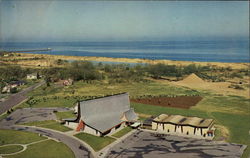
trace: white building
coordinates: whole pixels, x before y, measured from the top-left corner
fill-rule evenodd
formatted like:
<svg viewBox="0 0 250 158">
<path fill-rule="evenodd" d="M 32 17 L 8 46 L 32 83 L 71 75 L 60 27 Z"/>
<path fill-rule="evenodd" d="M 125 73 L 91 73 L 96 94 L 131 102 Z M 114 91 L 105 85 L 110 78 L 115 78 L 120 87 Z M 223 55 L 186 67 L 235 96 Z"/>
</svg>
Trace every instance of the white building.
<svg viewBox="0 0 250 158">
<path fill-rule="evenodd" d="M 171 115 L 161 114 L 153 120 L 152 125 L 152 129 L 162 133 L 174 134 L 179 135 L 195 137 L 204 138 L 213 138 L 214 136 L 214 120 L 212 119 L 206 119 L 195 117 L 186 117 L 179 115 Z"/>
<path fill-rule="evenodd" d="M 27 74 L 27 79 L 38 79 L 38 74 L 37 73 L 33 73 L 31 74 Z"/>
</svg>

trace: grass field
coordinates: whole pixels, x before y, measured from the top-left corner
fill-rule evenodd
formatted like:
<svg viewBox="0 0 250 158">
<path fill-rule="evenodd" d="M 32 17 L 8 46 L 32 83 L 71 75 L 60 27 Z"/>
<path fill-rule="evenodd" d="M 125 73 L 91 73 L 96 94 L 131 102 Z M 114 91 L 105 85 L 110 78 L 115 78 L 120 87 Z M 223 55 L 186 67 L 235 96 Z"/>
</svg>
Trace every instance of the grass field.
<svg viewBox="0 0 250 158">
<path fill-rule="evenodd" d="M 133 129 L 129 127 L 126 127 L 124 128 L 112 135 L 113 136 L 117 138 L 119 138 L 123 136 L 133 130 Z"/>
<path fill-rule="evenodd" d="M 193 107 L 191 108 L 193 109 L 210 112 L 220 112 L 238 114 L 240 115 L 245 114 L 250 115 L 250 103 L 249 105 L 250 100 L 243 97 L 237 96 L 221 96 L 215 95 L 209 94 L 211 95 L 206 95 L 203 100 Z"/>
<path fill-rule="evenodd" d="M 38 136 L 38 134 L 27 132 L 22 131 L 6 130 L 0 130 L 0 145 L 9 144 L 27 144 L 32 142 L 42 140 L 46 138 L 42 137 Z"/>
<path fill-rule="evenodd" d="M 74 111 L 68 111 L 64 112 L 59 112 L 55 113 L 57 117 L 57 119 L 62 120 L 60 119 L 72 118 L 76 118 L 76 115 L 72 112 Z"/>
<path fill-rule="evenodd" d="M 3 154 L 8 154 L 17 152 L 22 150 L 24 148 L 20 145 L 9 145 L 7 146 L 3 146 L 1 147 L 0 145 L 0 153 Z"/>
<path fill-rule="evenodd" d="M 28 108 L 30 107 L 34 108 L 45 107 L 73 107 L 75 102 L 76 102 L 76 99 L 71 98 L 67 99 L 63 98 L 57 99 L 48 99 L 45 101 L 42 100 L 42 97 L 35 97 L 35 99 L 40 99 L 41 101 L 36 103 L 32 105 L 30 105 L 26 102 L 21 104 L 20 107 L 24 108 Z"/>
<path fill-rule="evenodd" d="M 230 134 L 228 140 L 229 142 L 243 144 L 248 145 L 248 146 L 243 155 L 243 158 L 248 158 L 248 157 L 250 153 L 250 137 L 249 133 L 250 129 L 250 115 L 241 115 L 231 114 L 216 112 L 212 112 L 211 114 L 216 120 L 219 124 L 221 124 L 229 129 Z"/>
<path fill-rule="evenodd" d="M 67 146 L 62 143 L 59 143 L 52 140 L 49 140 L 35 144 L 29 145 L 27 149 L 25 151 L 15 155 L 7 156 L 5 157 L 10 158 L 45 158 L 43 157 L 50 158 L 74 158 L 74 154 Z"/>
<path fill-rule="evenodd" d="M 205 112 L 198 110 L 192 110 L 176 108 L 166 107 L 156 106 L 143 104 L 135 103 L 131 103 L 131 107 L 133 107 L 137 113 L 145 114 L 150 115 L 157 116 L 163 113 L 170 114 L 176 114 L 187 116 L 194 116 L 207 118 L 209 117 L 206 112 Z"/>
<path fill-rule="evenodd" d="M 139 83 L 131 82 L 133 83 L 120 83 L 110 84 L 98 81 L 91 83 L 87 83 L 79 81 L 74 83 L 74 85 L 67 87 L 60 87 L 52 84 L 50 87 L 42 86 L 27 94 L 32 97 L 37 102 L 31 105 L 26 102 L 19 106 L 22 107 L 31 107 L 35 108 L 40 107 L 73 107 L 78 100 L 84 100 L 78 97 L 101 96 L 119 93 L 122 92 L 129 92 L 130 96 L 135 98 L 139 96 L 150 95 L 154 96 L 165 95 L 190 95 L 201 94 L 197 91 L 186 88 L 175 87 L 170 85 L 164 85 L 164 86 L 160 83 L 151 81 Z M 56 96 L 59 98 L 54 98 Z"/>
<path fill-rule="evenodd" d="M 66 132 L 71 130 L 73 130 L 69 128 L 60 124 L 60 123 L 53 120 L 50 120 L 46 121 L 38 121 L 22 124 L 24 125 L 31 126 L 35 126 L 40 127 L 47 128 L 63 132 Z"/>
<path fill-rule="evenodd" d="M 0 145 L 11 144 L 27 144 L 43 140 L 43 142 L 39 142 L 34 144 L 28 145 L 26 150 L 22 152 L 15 155 L 8 156 L 4 156 L 4 157 L 11 158 L 44 158 L 46 152 L 46 158 L 74 158 L 74 154 L 73 153 L 67 146 L 62 143 L 59 143 L 52 140 L 45 140 L 47 138 L 39 136 L 39 135 L 34 133 L 21 131 L 7 130 L 0 130 Z M 13 152 L 21 150 L 22 146 L 12 146 L 14 145 L 7 147 L 0 147 L 0 153 L 5 153 L 9 152 L 13 153 Z"/>
<path fill-rule="evenodd" d="M 103 137 L 100 137 L 85 133 L 81 133 L 77 134 L 74 136 L 84 141 L 92 147 L 95 151 L 99 151 L 100 150 L 111 143 L 115 141 L 115 139 L 107 136 Z"/>
</svg>

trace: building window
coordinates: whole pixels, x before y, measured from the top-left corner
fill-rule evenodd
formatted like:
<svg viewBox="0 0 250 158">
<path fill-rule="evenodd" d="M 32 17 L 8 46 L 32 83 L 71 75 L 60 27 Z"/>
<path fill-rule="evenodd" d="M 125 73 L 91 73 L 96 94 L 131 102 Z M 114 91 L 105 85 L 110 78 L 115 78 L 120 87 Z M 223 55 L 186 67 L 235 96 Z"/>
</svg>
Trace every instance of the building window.
<svg viewBox="0 0 250 158">
<path fill-rule="evenodd" d="M 189 135 L 189 134 L 188 130 L 186 134 Z"/>
</svg>

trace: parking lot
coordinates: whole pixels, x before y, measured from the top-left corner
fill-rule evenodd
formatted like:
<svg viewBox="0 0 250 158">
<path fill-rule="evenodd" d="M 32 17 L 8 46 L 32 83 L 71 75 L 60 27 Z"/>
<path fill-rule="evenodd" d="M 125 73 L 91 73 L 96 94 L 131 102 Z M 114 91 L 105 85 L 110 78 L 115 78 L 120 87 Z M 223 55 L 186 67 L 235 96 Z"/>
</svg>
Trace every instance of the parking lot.
<svg viewBox="0 0 250 158">
<path fill-rule="evenodd" d="M 108 153 L 106 157 L 111 158 L 125 157 L 148 158 L 164 158 L 219 158 L 240 158 L 245 147 L 244 145 L 232 144 L 223 142 L 204 140 L 188 138 L 176 136 L 166 135 L 161 135 L 154 133 L 142 131 L 138 131 L 128 137 L 123 141 L 115 145 Z"/>
</svg>

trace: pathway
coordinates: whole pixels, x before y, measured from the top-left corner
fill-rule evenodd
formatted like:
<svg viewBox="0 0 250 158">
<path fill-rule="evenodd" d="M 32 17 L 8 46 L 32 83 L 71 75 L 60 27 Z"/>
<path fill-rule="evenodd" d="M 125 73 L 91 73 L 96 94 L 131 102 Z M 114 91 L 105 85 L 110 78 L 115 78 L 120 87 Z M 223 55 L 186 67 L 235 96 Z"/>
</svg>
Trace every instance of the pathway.
<svg viewBox="0 0 250 158">
<path fill-rule="evenodd" d="M 15 155 L 22 152 L 26 150 L 28 145 L 30 145 L 38 143 L 49 140 L 50 138 L 49 139 L 45 139 L 43 140 L 37 141 L 27 144 L 7 144 L 0 146 L 1 147 L 14 145 L 18 145 L 23 147 L 23 149 L 19 151 L 13 153 L 5 154 L 0 154 L 0 156 L 4 156 Z"/>
</svg>

